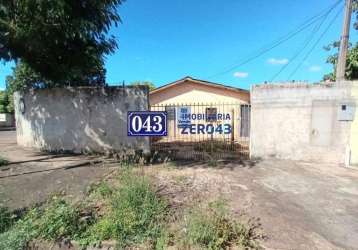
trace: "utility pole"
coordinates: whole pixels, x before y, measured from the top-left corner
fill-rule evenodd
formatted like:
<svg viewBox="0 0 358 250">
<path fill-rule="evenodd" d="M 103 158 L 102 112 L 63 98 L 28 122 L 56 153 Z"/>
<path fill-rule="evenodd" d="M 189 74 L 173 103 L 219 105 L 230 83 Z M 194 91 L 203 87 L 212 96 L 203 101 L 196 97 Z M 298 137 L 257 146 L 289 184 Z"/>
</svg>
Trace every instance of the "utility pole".
<svg viewBox="0 0 358 250">
<path fill-rule="evenodd" d="M 352 0 L 346 0 L 345 3 L 345 11 L 343 25 L 342 34 L 340 44 L 339 53 L 336 71 L 336 79 L 337 81 L 341 81 L 345 79 L 346 63 L 348 49 L 349 37 L 349 33 L 351 20 L 352 4 Z"/>
</svg>

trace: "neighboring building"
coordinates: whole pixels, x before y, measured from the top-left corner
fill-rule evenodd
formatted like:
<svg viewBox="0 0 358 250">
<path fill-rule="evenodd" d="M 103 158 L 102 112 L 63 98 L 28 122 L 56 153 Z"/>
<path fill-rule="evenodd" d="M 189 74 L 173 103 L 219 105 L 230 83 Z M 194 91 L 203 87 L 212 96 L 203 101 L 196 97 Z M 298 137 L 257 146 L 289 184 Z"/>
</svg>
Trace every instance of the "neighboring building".
<svg viewBox="0 0 358 250">
<path fill-rule="evenodd" d="M 251 87 L 251 125 L 250 152 L 252 157 L 268 158 L 273 157 L 285 159 L 344 164 L 349 165 L 358 165 L 358 112 L 356 112 L 356 106 L 358 102 L 358 81 L 345 81 L 341 82 L 312 84 L 302 83 L 262 84 Z"/>
<path fill-rule="evenodd" d="M 13 114 L 9 113 L 0 113 L 0 128 L 11 128 L 15 126 L 15 119 Z"/>
<path fill-rule="evenodd" d="M 201 80 L 188 77 L 179 80 L 160 87 L 150 92 L 149 98 L 151 110 L 164 110 L 168 112 L 168 136 L 165 140 L 176 141 L 201 141 L 211 139 L 220 139 L 238 141 L 244 137 L 248 139 L 249 135 L 249 110 L 250 94 L 248 90 L 233 87 Z M 194 125 L 193 129 L 194 133 L 189 134 L 183 134 L 182 127 L 188 125 Z M 226 130 L 226 132 L 220 132 L 221 129 Z M 230 132 L 227 127 L 231 126 Z"/>
</svg>

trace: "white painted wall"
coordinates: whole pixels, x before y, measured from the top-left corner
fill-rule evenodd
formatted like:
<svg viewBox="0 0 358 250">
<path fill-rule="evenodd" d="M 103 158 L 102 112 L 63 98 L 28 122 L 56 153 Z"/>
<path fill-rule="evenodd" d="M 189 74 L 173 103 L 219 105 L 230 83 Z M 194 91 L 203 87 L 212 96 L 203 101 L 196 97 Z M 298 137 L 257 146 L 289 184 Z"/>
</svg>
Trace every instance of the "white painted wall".
<svg viewBox="0 0 358 250">
<path fill-rule="evenodd" d="M 148 138 L 142 137 L 127 137 L 127 111 L 148 110 L 148 92 L 147 88 L 135 87 L 128 87 L 124 88 L 118 87 L 95 88 L 81 87 L 79 88 L 64 88 L 34 90 L 27 93 L 22 93 L 16 92 L 14 96 L 17 136 L 17 141 L 19 145 L 37 148 L 42 150 L 53 151 L 92 152 L 98 152 L 119 151 L 131 149 L 136 150 L 140 149 L 145 151 L 149 151 L 149 142 Z M 22 113 L 20 106 L 22 99 L 24 104 L 24 110 Z"/>
<path fill-rule="evenodd" d="M 350 151 L 350 141 L 352 121 L 339 121 L 338 116 L 342 104 L 350 103 L 356 105 L 356 100 L 351 93 L 352 86 L 357 84 L 357 82 L 347 82 L 336 84 L 312 84 L 286 83 L 278 85 L 270 84 L 257 85 L 252 87 L 251 92 L 251 125 L 250 152 L 252 157 L 259 157 L 266 158 L 273 157 L 285 159 L 322 162 L 344 164 Z"/>
</svg>

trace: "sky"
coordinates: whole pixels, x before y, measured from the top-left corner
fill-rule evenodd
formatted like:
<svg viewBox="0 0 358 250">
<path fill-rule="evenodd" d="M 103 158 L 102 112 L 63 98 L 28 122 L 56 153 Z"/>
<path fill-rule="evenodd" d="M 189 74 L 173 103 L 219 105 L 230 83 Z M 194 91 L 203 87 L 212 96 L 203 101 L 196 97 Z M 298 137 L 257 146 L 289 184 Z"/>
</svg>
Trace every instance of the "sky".
<svg viewBox="0 0 358 250">
<path fill-rule="evenodd" d="M 122 19 L 122 24 L 117 27 L 112 27 L 111 33 L 117 37 L 119 45 L 118 51 L 106 57 L 107 82 L 111 85 L 122 84 L 123 80 L 127 84 L 136 81 L 152 81 L 157 87 L 188 76 L 241 88 L 249 89 L 250 85 L 272 80 L 276 81 L 297 80 L 312 82 L 320 81 L 325 73 L 332 72 L 332 66 L 326 63 L 326 58 L 334 52 L 326 52 L 323 47 L 334 41 L 339 40 L 343 21 L 343 2 L 327 16 L 326 20 L 321 19 L 289 40 L 246 64 L 238 67 L 233 67 L 253 55 L 260 49 L 301 26 L 303 22 L 333 5 L 338 0 L 274 0 L 270 1 L 258 0 L 170 0 L 127 0 L 118 9 Z M 0 64 L 0 89 L 5 88 L 5 77 L 11 73 L 14 63 Z M 328 26 L 331 21 L 333 23 L 306 59 L 306 55 Z M 358 39 L 358 33 L 352 27 L 350 41 L 354 44 Z M 292 70 L 301 65 L 295 74 L 290 78 Z M 284 65 L 285 68 L 277 77 L 273 78 Z M 318 30 L 318 25 L 324 21 Z M 305 47 L 307 41 L 312 41 Z"/>
</svg>

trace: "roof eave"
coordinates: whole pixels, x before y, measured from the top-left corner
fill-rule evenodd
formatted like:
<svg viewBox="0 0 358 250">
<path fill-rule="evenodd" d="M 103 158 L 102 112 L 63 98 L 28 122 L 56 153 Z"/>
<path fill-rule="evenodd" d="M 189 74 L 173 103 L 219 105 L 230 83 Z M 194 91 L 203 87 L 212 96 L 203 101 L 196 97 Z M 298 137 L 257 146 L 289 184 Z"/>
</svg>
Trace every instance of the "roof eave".
<svg viewBox="0 0 358 250">
<path fill-rule="evenodd" d="M 240 92 L 249 93 L 250 91 L 248 90 L 237 88 L 220 84 L 206 81 L 192 78 L 190 77 L 186 77 L 181 79 L 180 79 L 171 83 L 164 85 L 158 88 L 151 91 L 150 90 L 150 94 L 153 94 L 164 90 L 174 85 L 176 85 L 182 82 L 189 81 L 191 81 L 200 84 L 206 85 L 208 86 L 221 88 L 233 91 Z"/>
</svg>

